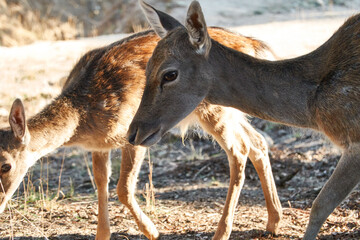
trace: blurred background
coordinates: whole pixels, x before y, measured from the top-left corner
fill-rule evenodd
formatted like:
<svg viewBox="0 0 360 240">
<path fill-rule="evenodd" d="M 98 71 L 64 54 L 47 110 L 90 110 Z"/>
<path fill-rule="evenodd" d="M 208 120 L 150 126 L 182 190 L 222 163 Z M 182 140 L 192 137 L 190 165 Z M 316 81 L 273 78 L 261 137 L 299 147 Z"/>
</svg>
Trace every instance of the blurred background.
<svg viewBox="0 0 360 240">
<path fill-rule="evenodd" d="M 37 40 L 64 40 L 73 39 L 81 37 L 88 37 L 114 33 L 127 33 L 131 32 L 139 26 L 144 25 L 144 19 L 140 13 L 137 1 L 123 0 L 71 0 L 67 1 L 59 0 L 0 0 L 0 10 L 1 18 L 0 33 L 0 45 L 5 46 L 13 46 L 27 44 L 31 43 Z M 161 4 L 171 2 L 167 0 L 157 1 Z"/>
<path fill-rule="evenodd" d="M 137 0 L 20 0 L 0 0 L 0 45 L 6 47 L 28 44 L 38 40 L 64 40 L 118 33 L 130 33 L 147 26 L 145 19 L 140 10 Z M 358 8 L 360 1 L 356 0 L 294 0 L 290 1 L 276 0 L 254 0 L 250 1 L 232 0 L 218 1 L 202 0 L 203 6 L 209 25 L 230 26 L 236 26 L 246 24 L 255 24 L 272 20 L 286 20 L 313 17 L 324 17 L 324 12 L 331 11 L 333 15 L 340 15 L 347 11 Z M 170 13 L 181 20 L 184 16 L 183 12 L 191 1 L 187 0 L 148 0 L 147 2 L 156 6 L 161 6 L 162 10 Z"/>
</svg>

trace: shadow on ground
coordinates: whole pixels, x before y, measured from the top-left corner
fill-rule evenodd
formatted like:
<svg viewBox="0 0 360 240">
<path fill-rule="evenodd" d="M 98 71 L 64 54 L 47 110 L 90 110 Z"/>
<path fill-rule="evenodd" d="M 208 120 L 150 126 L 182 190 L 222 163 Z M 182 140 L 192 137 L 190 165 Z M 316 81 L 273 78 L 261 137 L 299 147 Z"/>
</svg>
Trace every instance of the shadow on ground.
<svg viewBox="0 0 360 240">
<path fill-rule="evenodd" d="M 257 238 L 266 239 L 301 239 L 301 236 L 293 236 L 281 234 L 275 236 L 270 234 L 265 231 L 257 230 L 252 230 L 250 231 L 238 231 L 232 232 L 230 239 L 242 240 L 243 239 L 259 239 Z M 191 232 L 182 234 L 165 234 L 161 235 L 160 240 L 174 240 L 172 239 L 196 240 L 211 239 L 215 233 Z M 340 239 L 345 240 L 356 239 L 360 239 L 360 230 L 352 232 L 346 232 L 342 233 L 318 236 L 320 240 L 331 240 Z M 95 236 L 91 235 L 69 234 L 64 234 L 47 238 L 50 240 L 91 240 L 95 239 Z M 148 239 L 143 235 L 131 235 L 120 233 L 113 233 L 110 240 L 135 240 Z M 20 237 L 15 240 L 33 240 L 39 238 L 29 237 Z M 7 240 L 7 238 L 0 238 L 0 240 Z"/>
</svg>

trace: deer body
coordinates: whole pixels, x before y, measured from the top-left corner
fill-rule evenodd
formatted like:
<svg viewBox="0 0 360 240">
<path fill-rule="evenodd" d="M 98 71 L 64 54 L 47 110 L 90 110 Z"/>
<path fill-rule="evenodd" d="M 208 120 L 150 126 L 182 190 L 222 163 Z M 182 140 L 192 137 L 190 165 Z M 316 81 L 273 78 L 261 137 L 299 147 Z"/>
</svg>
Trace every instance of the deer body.
<svg viewBox="0 0 360 240">
<path fill-rule="evenodd" d="M 26 121 L 24 108 L 20 100 L 15 101 L 10 112 L 9 121 L 11 128 L 0 130 L 0 212 L 4 211 L 5 205 L 21 182 L 28 169 L 36 160 L 61 146 L 80 146 L 92 152 L 93 170 L 98 192 L 98 223 L 96 239 L 103 240 L 110 239 L 110 226 L 108 212 L 108 183 L 111 172 L 110 149 L 121 148 L 122 152 L 121 172 L 117 187 L 118 198 L 131 212 L 141 231 L 150 239 L 158 239 L 159 233 L 151 220 L 143 213 L 135 199 L 136 179 L 147 148 L 140 146 L 131 146 L 126 139 L 127 129 L 139 105 L 145 84 L 145 67 L 159 39 L 153 31 L 144 31 L 112 44 L 86 53 L 73 68 L 63 88 L 62 93 L 40 112 Z M 267 147 L 264 138 L 252 128 L 242 113 L 236 110 L 203 102 L 192 114 L 192 118 L 216 139 L 226 152 L 229 158 L 231 173 L 231 181 L 220 227 L 227 225 L 222 231 L 231 229 L 232 218 L 244 178 L 244 169 L 247 157 L 251 159 L 260 177 L 269 213 L 268 231 L 276 232 L 281 218 L 281 206 L 277 195 L 267 151 Z M 261 42 L 234 34 L 218 28 L 209 29 L 214 37 L 230 47 L 258 56 L 268 52 Z"/>
<path fill-rule="evenodd" d="M 343 154 L 334 172 L 313 203 L 310 219 L 304 239 L 315 239 L 324 221 L 334 209 L 360 181 L 360 31 L 360 14 L 353 16 L 325 43 L 316 50 L 306 55 L 297 58 L 278 61 L 269 61 L 256 58 L 229 48 L 211 39 L 206 29 L 206 24 L 199 3 L 195 1 L 189 7 L 185 27 L 174 19 L 160 16 L 155 9 L 143 2 L 141 2 L 150 23 L 162 39 L 155 49 L 146 69 L 147 82 L 141 103 L 128 132 L 128 139 L 132 144 L 147 146 L 157 142 L 164 133 L 205 100 L 210 103 L 233 107 L 260 118 L 300 127 L 311 128 L 322 132 L 343 149 Z M 220 239 L 216 233 L 214 239 Z"/>
<path fill-rule="evenodd" d="M 310 54 L 293 59 L 278 61 L 270 61 L 260 60 L 224 47 L 213 41 L 209 57 L 209 63 L 212 67 L 213 82 L 205 99 L 211 103 L 234 107 L 240 109 L 248 114 L 268 120 L 295 126 L 309 128 L 322 131 L 336 144 L 346 148 L 351 142 L 360 142 L 360 111 L 357 104 L 360 94 L 360 79 L 355 76 L 360 76 L 360 46 L 357 38 L 346 39 L 351 34 L 360 33 L 360 23 L 355 29 L 347 26 L 353 24 L 350 22 L 360 22 L 360 14 L 351 19 L 326 43 Z M 226 59 L 219 58 L 219 50 Z M 349 121 L 354 123 L 349 130 Z M 228 64 L 221 66 L 225 60 Z M 220 75 L 223 81 L 219 84 Z M 343 48 L 338 50 L 340 44 Z"/>
<path fill-rule="evenodd" d="M 232 59 L 229 64 L 221 68 L 213 68 L 214 83 L 205 99 L 210 102 L 215 102 L 227 106 L 237 107 L 241 106 L 243 110 L 252 115 L 265 119 L 285 123 L 291 122 L 292 125 L 304 127 L 317 128 L 312 112 L 312 101 L 315 95 L 318 84 L 314 81 L 313 76 L 309 76 L 308 70 L 299 65 L 299 69 L 290 68 L 286 68 L 286 65 L 292 65 L 291 61 L 284 61 L 280 64 L 272 64 L 272 62 L 261 62 L 254 58 L 243 61 L 240 57 L 234 56 L 235 52 L 230 51 L 225 55 L 228 60 Z M 212 48 L 210 55 L 209 64 L 216 67 L 222 61 L 215 57 L 211 59 L 211 55 L 216 54 L 218 42 L 213 41 Z M 216 81 L 219 75 L 225 80 L 220 84 Z M 301 76 L 292 77 L 295 71 Z M 258 106 L 262 106 L 265 111 L 260 111 Z M 275 73 L 281 73 L 276 76 Z M 256 92 L 255 95 L 250 93 Z M 239 75 L 239 79 L 235 78 Z"/>
</svg>

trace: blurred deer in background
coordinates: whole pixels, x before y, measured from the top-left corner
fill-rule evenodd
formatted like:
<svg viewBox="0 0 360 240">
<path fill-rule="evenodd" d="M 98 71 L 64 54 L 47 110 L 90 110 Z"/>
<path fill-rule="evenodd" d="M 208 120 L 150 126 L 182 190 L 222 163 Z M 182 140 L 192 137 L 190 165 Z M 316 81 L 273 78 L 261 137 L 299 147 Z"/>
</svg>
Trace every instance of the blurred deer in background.
<svg viewBox="0 0 360 240">
<path fill-rule="evenodd" d="M 108 183 L 111 172 L 110 149 L 121 148 L 122 152 L 121 172 L 117 187 L 118 199 L 129 208 L 140 230 L 150 239 L 159 238 L 159 233 L 149 218 L 143 213 L 135 199 L 136 180 L 147 148 L 129 144 L 125 137 L 130 123 L 139 105 L 145 84 L 145 66 L 160 38 L 152 31 L 144 31 L 107 46 L 86 53 L 73 68 L 60 95 L 40 112 L 27 120 L 22 102 L 17 99 L 13 104 L 9 118 L 10 128 L 0 130 L 0 212 L 4 210 L 6 204 L 20 184 L 29 168 L 40 158 L 61 146 L 80 146 L 92 152 L 93 170 L 98 192 L 98 223 L 96 239 L 101 240 L 110 239 L 111 234 L 108 213 Z M 267 153 L 267 146 L 263 137 L 250 126 L 244 114 L 234 109 L 210 104 L 204 100 L 196 109 L 191 116 L 182 123 L 182 129 L 195 122 L 199 123 L 203 129 L 213 136 L 226 152 L 230 165 L 231 177 L 228 195 L 222 219 L 232 220 L 237 202 L 244 179 L 244 170 L 247 157 L 251 159 L 259 175 L 265 197 L 269 215 L 267 230 L 276 232 L 282 215 L 280 202 L 278 198 Z M 228 46 L 255 56 L 271 53 L 265 45 L 258 41 L 235 34 L 219 28 L 210 28 L 209 32 L 213 38 Z M 160 16 L 173 19 L 164 13 L 158 12 Z"/>
<path fill-rule="evenodd" d="M 163 134 L 192 112 L 201 102 L 233 107 L 253 116 L 294 126 L 310 128 L 323 132 L 327 136 L 337 145 L 343 149 L 343 154 L 334 172 L 313 203 L 309 222 L 304 239 L 315 239 L 324 221 L 358 183 L 360 179 L 360 21 L 360 14 L 350 17 L 329 40 L 313 52 L 297 58 L 278 61 L 261 60 L 227 47 L 209 35 L 199 2 L 193 1 L 188 10 L 185 26 L 167 17 L 157 16 L 156 10 L 144 3 L 142 4 L 154 29 L 162 39 L 155 49 L 146 69 L 147 82 L 141 103 L 128 132 L 128 139 L 132 144 L 147 146 L 157 142 Z M 226 239 L 229 235 L 230 226 L 224 224 L 224 229 L 216 232 L 214 239 Z"/>
</svg>

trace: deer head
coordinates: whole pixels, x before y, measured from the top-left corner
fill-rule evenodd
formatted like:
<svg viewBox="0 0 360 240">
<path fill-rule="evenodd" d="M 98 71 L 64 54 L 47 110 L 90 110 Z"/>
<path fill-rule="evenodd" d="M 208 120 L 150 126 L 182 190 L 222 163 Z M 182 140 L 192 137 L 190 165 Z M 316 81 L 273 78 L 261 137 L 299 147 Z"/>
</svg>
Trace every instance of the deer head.
<svg viewBox="0 0 360 240">
<path fill-rule="evenodd" d="M 27 163 L 31 157 L 27 147 L 30 141 L 30 134 L 27 128 L 24 109 L 22 102 L 18 98 L 13 103 L 9 117 L 10 129 L 1 129 L 0 132 L 0 213 L 5 209 L 6 204 L 20 184 L 28 169 L 31 165 Z"/>
<path fill-rule="evenodd" d="M 188 10 L 185 26 L 170 16 L 160 11 L 141 1 L 142 8 L 155 32 L 162 38 L 155 49 L 147 65 L 146 72 L 146 85 L 140 106 L 128 131 L 128 139 L 130 143 L 137 145 L 149 146 L 160 140 L 161 136 L 192 112 L 205 97 L 213 80 L 211 69 L 208 62 L 212 41 L 207 31 L 207 28 L 201 8 L 197 1 L 192 2 Z"/>
</svg>

